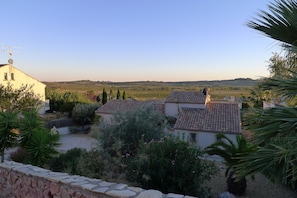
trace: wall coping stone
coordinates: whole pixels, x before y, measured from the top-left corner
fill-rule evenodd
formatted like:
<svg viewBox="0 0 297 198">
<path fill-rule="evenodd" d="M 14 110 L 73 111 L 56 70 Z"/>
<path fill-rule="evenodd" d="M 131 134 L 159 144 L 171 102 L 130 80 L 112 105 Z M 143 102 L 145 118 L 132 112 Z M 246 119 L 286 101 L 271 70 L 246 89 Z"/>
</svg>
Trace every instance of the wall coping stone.
<svg viewBox="0 0 297 198">
<path fill-rule="evenodd" d="M 0 173 L 5 171 L 12 176 L 15 176 L 16 178 L 25 177 L 25 179 L 32 182 L 31 186 L 38 184 L 36 188 L 40 188 L 39 184 L 40 182 L 44 185 L 49 185 L 43 188 L 48 191 L 42 193 L 50 193 L 54 197 L 62 197 L 68 192 L 73 194 L 74 193 L 76 197 L 82 197 L 86 198 L 90 197 L 94 198 L 99 197 L 120 197 L 143 198 L 193 198 L 195 197 L 181 195 L 172 193 L 167 194 L 163 194 L 159 191 L 150 189 L 146 190 L 139 187 L 132 187 L 122 183 L 118 183 L 107 182 L 100 179 L 88 178 L 83 176 L 75 175 L 70 175 L 66 173 L 55 172 L 35 166 L 23 164 L 12 161 L 5 160 L 3 163 L 0 163 Z M 11 184 L 7 185 L 0 182 L 0 190 L 7 193 L 10 189 L 4 189 L 15 185 Z M 36 191 L 36 196 L 41 193 Z M 35 183 L 33 185 L 33 181 L 31 181 L 35 179 Z M 12 193 L 16 193 L 18 191 L 12 191 Z M 14 196 L 11 193 L 7 195 Z"/>
</svg>

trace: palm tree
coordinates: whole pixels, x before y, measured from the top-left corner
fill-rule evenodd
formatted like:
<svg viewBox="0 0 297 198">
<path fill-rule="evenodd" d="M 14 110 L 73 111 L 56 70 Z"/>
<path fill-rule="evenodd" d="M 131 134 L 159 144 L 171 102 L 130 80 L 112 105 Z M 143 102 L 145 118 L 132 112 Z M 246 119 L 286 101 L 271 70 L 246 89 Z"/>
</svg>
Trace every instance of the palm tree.
<svg viewBox="0 0 297 198">
<path fill-rule="evenodd" d="M 240 175 L 262 172 L 271 179 L 280 177 L 282 182 L 293 186 L 297 186 L 297 150 L 296 146 L 297 140 L 297 107 L 277 107 L 270 109 L 251 111 L 245 115 L 244 124 L 246 128 L 254 131 L 254 136 L 255 142 L 258 146 L 256 153 L 240 158 L 242 163 L 236 168 L 241 169 Z M 297 2 L 293 0 L 282 0 L 273 2 L 268 7 L 270 12 L 262 11 L 258 14 L 259 18 L 254 21 L 249 22 L 246 26 L 261 32 L 266 36 L 274 39 L 280 42 L 290 56 L 296 56 L 297 48 Z M 297 68 L 296 61 L 287 63 L 288 75 L 276 75 L 265 80 L 263 84 L 268 89 L 275 91 L 282 97 L 296 101 L 297 91 L 296 85 L 297 83 L 297 73 L 292 68 Z"/>
<path fill-rule="evenodd" d="M 1 158 L 1 162 L 4 162 L 4 153 L 5 149 L 12 147 L 16 142 L 17 135 L 14 130 L 18 128 L 17 115 L 17 113 L 10 111 L 6 111 L 4 112 L 0 112 L 0 146 Z"/>
<path fill-rule="evenodd" d="M 247 22 L 247 26 L 260 32 L 266 36 L 281 42 L 282 45 L 288 49 L 292 49 L 295 50 L 297 46 L 297 22 L 296 24 L 297 16 L 297 2 L 293 0 L 275 0 L 275 2 L 270 4 L 268 8 L 270 12 L 265 11 L 261 11 L 257 14 L 259 18 L 254 21 Z"/>
<path fill-rule="evenodd" d="M 244 156 L 253 152 L 255 149 L 254 145 L 246 141 L 243 136 L 238 135 L 237 137 L 236 135 L 236 142 L 234 142 L 226 136 L 225 135 L 220 133 L 216 135 L 218 141 L 205 148 L 205 152 L 210 155 L 217 155 L 223 158 L 224 161 L 227 168 L 225 174 L 227 178 L 227 190 L 231 193 L 238 195 L 241 195 L 245 193 L 246 185 L 246 181 L 245 176 L 238 178 L 235 173 L 236 169 L 236 166 L 240 163 L 239 156 Z"/>
</svg>

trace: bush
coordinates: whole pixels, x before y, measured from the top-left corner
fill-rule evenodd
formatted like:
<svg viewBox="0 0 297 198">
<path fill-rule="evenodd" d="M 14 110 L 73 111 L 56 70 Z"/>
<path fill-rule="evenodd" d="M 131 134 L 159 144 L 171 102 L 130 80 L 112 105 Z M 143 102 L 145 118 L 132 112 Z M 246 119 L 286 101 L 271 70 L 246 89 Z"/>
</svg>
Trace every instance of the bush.
<svg viewBox="0 0 297 198">
<path fill-rule="evenodd" d="M 72 117 L 74 121 L 78 124 L 82 126 L 87 124 L 91 124 L 95 117 L 95 111 L 99 106 L 99 104 L 98 103 L 92 104 L 85 104 L 79 103 L 75 105 L 72 111 Z"/>
<path fill-rule="evenodd" d="M 164 117 L 158 112 L 154 110 L 152 106 L 144 106 L 133 111 L 125 112 L 119 112 L 114 115 L 110 123 L 106 123 L 102 122 L 99 127 L 99 137 L 98 139 L 101 144 L 102 148 L 112 157 L 120 157 L 123 155 L 128 155 L 132 156 L 135 154 L 140 141 L 148 142 L 152 140 L 156 140 L 160 139 L 163 135 L 164 125 Z"/>
<path fill-rule="evenodd" d="M 88 152 L 84 149 L 77 148 L 73 148 L 73 149 L 67 151 L 65 154 L 61 154 L 57 157 L 52 160 L 50 164 L 50 168 L 52 171 L 61 172 L 66 172 L 70 174 L 80 175 L 93 178 L 100 178 L 102 175 L 103 170 L 104 172 L 104 163 L 102 159 L 101 154 L 99 151 L 94 149 Z"/>
<path fill-rule="evenodd" d="M 77 172 L 75 173 L 77 174 L 92 178 L 101 178 L 104 170 L 104 162 L 101 156 L 101 154 L 99 150 L 93 149 L 91 151 L 87 152 L 81 152 L 80 157 L 79 155 L 78 162 L 76 168 Z"/>
<path fill-rule="evenodd" d="M 63 153 L 53 159 L 50 164 L 50 168 L 52 171 L 59 172 L 66 172 L 70 174 L 76 174 L 77 172 L 76 166 L 77 166 L 81 153 L 86 152 L 84 149 L 76 148 L 72 148 L 74 149 L 68 150 L 64 155 Z"/>
<path fill-rule="evenodd" d="M 174 139 L 173 137 L 169 137 L 157 142 L 153 141 L 149 143 L 143 143 L 134 159 L 132 159 L 130 163 L 128 163 L 126 176 L 129 181 L 136 182 L 141 185 L 141 187 L 148 189 L 156 189 L 161 191 L 164 193 L 172 193 L 185 194 L 195 196 L 206 197 L 210 190 L 202 186 L 203 182 L 210 179 L 212 175 L 216 174 L 217 170 L 212 162 L 209 162 L 201 159 L 203 153 L 199 148 L 193 147 L 188 143 L 180 140 Z"/>
</svg>

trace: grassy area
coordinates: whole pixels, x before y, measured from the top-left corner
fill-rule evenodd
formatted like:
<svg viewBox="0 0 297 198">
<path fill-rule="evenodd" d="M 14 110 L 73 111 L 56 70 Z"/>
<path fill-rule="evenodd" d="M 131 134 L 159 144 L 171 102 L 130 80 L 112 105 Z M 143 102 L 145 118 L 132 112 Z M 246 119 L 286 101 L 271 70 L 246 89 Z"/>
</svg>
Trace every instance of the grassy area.
<svg viewBox="0 0 297 198">
<path fill-rule="evenodd" d="M 119 88 L 121 95 L 125 91 L 128 98 L 140 100 L 159 99 L 165 99 L 171 92 L 175 90 L 182 91 L 199 91 L 206 87 L 210 87 L 210 93 L 213 100 L 218 100 L 222 99 L 227 96 L 232 96 L 241 97 L 242 95 L 246 96 L 250 96 L 250 90 L 257 81 L 249 80 L 234 80 L 230 81 L 208 81 L 186 82 L 152 82 L 148 81 L 136 82 L 108 82 L 82 81 L 60 82 L 44 82 L 47 86 L 47 90 L 70 91 L 77 92 L 85 94 L 90 91 L 97 95 L 101 95 L 104 87 L 109 95 L 109 90 L 112 90 L 115 97 L 116 93 Z"/>
</svg>

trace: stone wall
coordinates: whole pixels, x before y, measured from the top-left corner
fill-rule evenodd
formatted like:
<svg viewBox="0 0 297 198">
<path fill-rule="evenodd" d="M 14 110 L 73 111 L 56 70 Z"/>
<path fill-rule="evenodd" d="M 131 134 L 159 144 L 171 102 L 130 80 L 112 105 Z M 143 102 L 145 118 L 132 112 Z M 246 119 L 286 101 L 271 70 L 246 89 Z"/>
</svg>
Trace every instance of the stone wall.
<svg viewBox="0 0 297 198">
<path fill-rule="evenodd" d="M 189 198 L 191 197 L 170 193 L 166 195 L 156 190 L 147 190 L 137 187 L 130 187 L 125 184 L 110 183 L 99 179 L 93 179 L 81 176 L 71 175 L 64 173 L 53 172 L 49 170 L 30 165 L 26 165 L 10 161 L 4 161 L 4 163 L 0 163 L 0 197 L 3 198 L 77 198 L 98 198 L 121 197 L 150 198 Z"/>
</svg>

